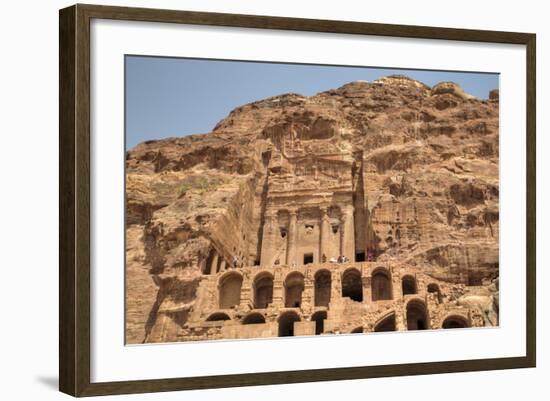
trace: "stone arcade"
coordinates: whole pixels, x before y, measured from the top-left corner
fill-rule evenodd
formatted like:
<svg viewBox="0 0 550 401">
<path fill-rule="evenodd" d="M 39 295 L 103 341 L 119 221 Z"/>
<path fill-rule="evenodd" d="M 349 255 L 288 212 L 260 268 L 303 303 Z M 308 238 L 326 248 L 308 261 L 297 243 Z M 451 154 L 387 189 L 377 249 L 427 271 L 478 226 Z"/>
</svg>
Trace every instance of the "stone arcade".
<svg viewBox="0 0 550 401">
<path fill-rule="evenodd" d="M 181 340 L 243 338 L 392 331 L 446 328 L 459 328 L 484 326 L 483 316 L 474 308 L 453 306 L 445 303 L 449 286 L 435 281 L 428 276 L 411 273 L 406 269 L 379 266 L 375 263 L 362 262 L 349 264 L 309 264 L 300 268 L 290 268 L 283 266 L 265 268 L 249 267 L 229 270 L 212 275 L 203 281 L 199 290 L 200 305 L 192 312 L 188 322 L 189 332 L 179 338 L 177 329 L 168 317 L 157 335 L 174 336 Z M 175 331 L 168 334 L 171 326 Z"/>
</svg>

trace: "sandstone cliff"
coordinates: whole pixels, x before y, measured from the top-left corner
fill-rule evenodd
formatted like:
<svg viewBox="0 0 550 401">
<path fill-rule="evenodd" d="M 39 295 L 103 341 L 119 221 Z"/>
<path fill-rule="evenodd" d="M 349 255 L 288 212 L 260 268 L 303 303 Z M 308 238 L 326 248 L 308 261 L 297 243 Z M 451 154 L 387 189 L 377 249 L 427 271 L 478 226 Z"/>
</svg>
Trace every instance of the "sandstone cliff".
<svg viewBox="0 0 550 401">
<path fill-rule="evenodd" d="M 458 291 L 456 302 L 473 303 L 489 310 L 497 308 L 499 215 L 498 123 L 499 115 L 498 91 L 492 91 L 487 101 L 466 94 L 456 83 L 444 82 L 431 87 L 403 76 L 391 76 L 372 82 L 357 81 L 310 97 L 293 94 L 285 94 L 238 107 L 216 125 L 211 133 L 145 142 L 128 151 L 126 159 L 127 197 L 127 342 L 134 343 L 146 341 L 161 309 L 183 327 L 196 299 L 196 292 L 214 245 L 228 263 L 236 257 L 242 265 L 252 266 L 260 262 L 266 193 L 270 186 L 285 185 L 285 181 L 299 182 L 305 187 L 319 185 L 322 179 L 308 169 L 308 156 L 320 155 L 350 164 L 356 217 L 355 250 L 372 254 L 380 261 L 397 261 L 419 269 L 423 273 L 451 284 L 475 286 L 475 291 Z M 298 160 L 305 165 L 303 174 L 292 161 Z"/>
</svg>

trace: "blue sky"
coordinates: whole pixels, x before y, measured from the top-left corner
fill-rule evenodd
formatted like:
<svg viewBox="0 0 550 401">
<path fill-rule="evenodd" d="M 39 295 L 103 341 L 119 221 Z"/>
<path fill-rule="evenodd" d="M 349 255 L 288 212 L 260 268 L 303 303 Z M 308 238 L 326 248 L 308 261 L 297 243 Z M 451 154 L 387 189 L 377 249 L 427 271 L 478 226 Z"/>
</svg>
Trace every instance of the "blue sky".
<svg viewBox="0 0 550 401">
<path fill-rule="evenodd" d="M 320 92 L 339 87 L 351 81 L 362 80 L 372 81 L 380 77 L 395 74 L 405 74 L 430 86 L 443 81 L 454 81 L 463 87 L 466 92 L 482 98 L 487 98 L 489 91 L 498 87 L 498 74 L 392 69 L 364 67 L 352 67 L 267 63 L 135 56 L 126 56 L 126 148 L 129 149 L 146 140 L 208 132 L 235 107 L 261 99 L 290 92 L 310 96 Z"/>
</svg>

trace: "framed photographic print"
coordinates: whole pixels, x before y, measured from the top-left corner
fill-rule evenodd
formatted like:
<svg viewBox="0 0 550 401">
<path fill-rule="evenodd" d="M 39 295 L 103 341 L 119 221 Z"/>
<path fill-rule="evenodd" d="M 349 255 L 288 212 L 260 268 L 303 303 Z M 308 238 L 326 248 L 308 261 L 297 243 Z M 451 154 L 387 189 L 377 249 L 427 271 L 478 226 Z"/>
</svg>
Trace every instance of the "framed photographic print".
<svg viewBox="0 0 550 401">
<path fill-rule="evenodd" d="M 535 367 L 535 38 L 534 34 L 85 5 L 76 5 L 60 11 L 60 391 L 76 396 L 147 392 L 531 367 Z"/>
</svg>

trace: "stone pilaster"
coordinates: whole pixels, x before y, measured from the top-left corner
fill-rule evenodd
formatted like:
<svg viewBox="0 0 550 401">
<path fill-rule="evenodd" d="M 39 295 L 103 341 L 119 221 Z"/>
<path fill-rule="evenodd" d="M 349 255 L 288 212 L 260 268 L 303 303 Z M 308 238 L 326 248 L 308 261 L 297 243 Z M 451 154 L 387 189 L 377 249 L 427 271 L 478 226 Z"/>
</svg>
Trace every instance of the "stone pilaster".
<svg viewBox="0 0 550 401">
<path fill-rule="evenodd" d="M 263 229 L 262 242 L 261 256 L 261 260 L 260 264 L 263 266 L 270 266 L 273 262 L 273 254 L 277 232 L 278 228 L 276 222 L 276 211 L 266 211 L 265 218 L 266 218 Z"/>
<path fill-rule="evenodd" d="M 313 274 L 311 269 L 307 269 L 304 279 L 304 289 L 302 295 L 302 309 L 304 313 L 309 314 L 313 311 L 314 305 L 314 281 Z"/>
<path fill-rule="evenodd" d="M 320 207 L 321 214 L 320 229 L 320 241 L 319 258 L 319 262 L 323 263 L 323 254 L 326 258 L 327 263 L 330 257 L 336 255 L 328 255 L 328 246 L 330 226 L 329 218 L 327 212 L 327 207 Z"/>
<path fill-rule="evenodd" d="M 240 299 L 240 305 L 241 309 L 246 310 L 253 308 L 252 282 L 250 273 L 247 269 L 243 273 L 243 280 L 241 288 Z"/>
<path fill-rule="evenodd" d="M 402 278 L 400 273 L 396 272 L 394 268 L 390 264 L 389 268 L 391 273 L 392 297 L 392 299 L 395 300 L 403 299 L 402 282 L 401 280 Z"/>
<path fill-rule="evenodd" d="M 402 303 L 397 304 L 395 309 L 396 327 L 396 331 L 403 331 L 407 330 L 406 311 Z"/>
<path fill-rule="evenodd" d="M 290 215 L 289 228 L 287 238 L 288 238 L 287 253 L 287 265 L 291 266 L 295 263 L 297 265 L 296 253 L 298 232 L 297 234 L 297 210 L 291 209 L 289 211 Z"/>
<path fill-rule="evenodd" d="M 355 261 L 355 242 L 354 227 L 353 206 L 347 206 L 342 209 L 341 232 L 341 244 L 340 246 L 341 254 L 349 258 L 350 261 Z"/>
<path fill-rule="evenodd" d="M 367 303 L 368 304 L 372 303 L 372 278 L 369 274 L 368 276 L 362 276 L 362 281 L 363 299 L 363 303 Z"/>
<path fill-rule="evenodd" d="M 282 273 L 280 268 L 275 270 L 274 274 L 273 289 L 272 303 L 271 303 L 274 308 L 281 308 L 284 306 L 283 301 L 283 295 L 284 287 L 282 277 Z"/>
<path fill-rule="evenodd" d="M 218 260 L 219 256 L 217 252 L 214 252 L 213 258 L 212 258 L 210 266 L 210 274 L 214 274 L 218 272 L 217 267 L 218 269 Z"/>
<path fill-rule="evenodd" d="M 341 272 L 338 270 L 332 270 L 331 273 L 331 303 L 337 300 L 341 299 L 342 288 L 341 283 Z"/>
</svg>

